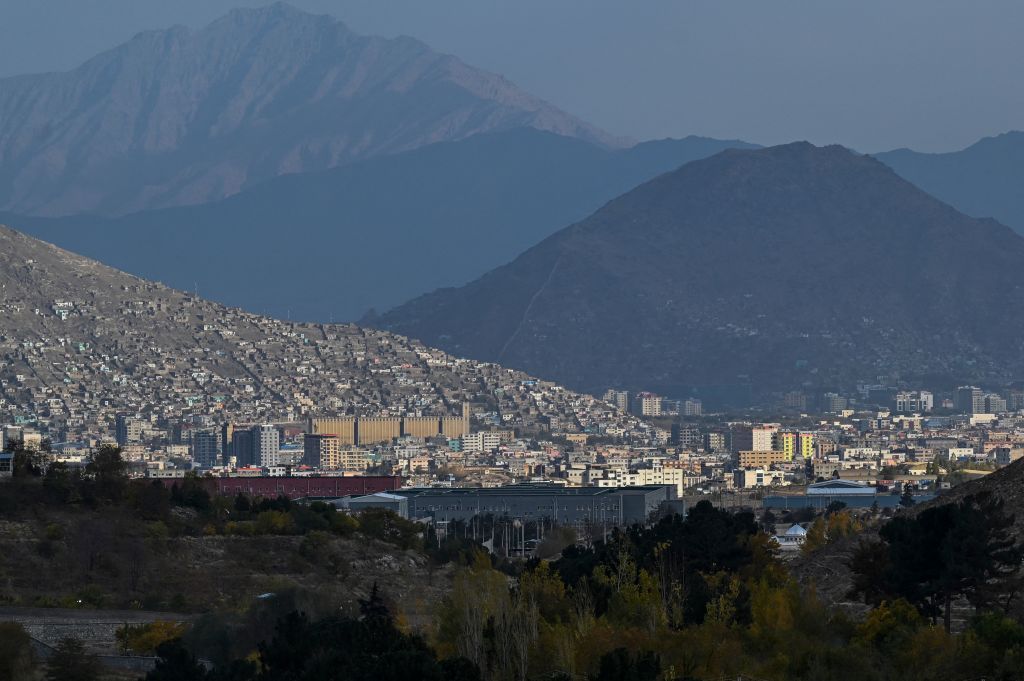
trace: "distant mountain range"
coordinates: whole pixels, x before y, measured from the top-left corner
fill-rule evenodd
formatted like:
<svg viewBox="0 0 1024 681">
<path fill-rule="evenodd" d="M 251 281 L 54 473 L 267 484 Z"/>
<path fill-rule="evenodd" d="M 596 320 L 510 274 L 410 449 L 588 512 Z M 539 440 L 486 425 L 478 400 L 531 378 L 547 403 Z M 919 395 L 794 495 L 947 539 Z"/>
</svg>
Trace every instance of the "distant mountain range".
<svg viewBox="0 0 1024 681">
<path fill-rule="evenodd" d="M 406 36 L 392 40 L 356 35 L 332 17 L 310 15 L 280 3 L 266 8 L 237 10 L 199 31 L 178 28 L 144 33 L 72 71 L 0 79 L 0 209 L 26 214 L 61 215 L 80 213 L 120 214 L 145 209 L 208 202 L 223 198 L 262 180 L 289 173 L 327 169 L 349 162 L 496 130 L 529 126 L 613 147 L 620 141 L 523 91 L 501 77 L 474 68 Z"/>
<path fill-rule="evenodd" d="M 1024 239 L 996 221 L 970 218 L 918 189 L 878 161 L 835 146 L 822 148 L 800 143 L 760 150 L 730 150 L 651 180 L 470 284 L 425 295 L 373 320 L 379 327 L 414 337 L 461 355 L 502 362 L 593 392 L 610 386 L 653 390 L 675 396 L 717 394 L 850 386 L 856 381 L 940 376 L 960 380 L 986 380 L 1019 376 L 1024 367 L 1024 287 L 1018 274 L 1024 265 Z"/>
<path fill-rule="evenodd" d="M 993 137 L 983 139 L 962 151 L 936 154 L 921 153 L 905 149 L 879 154 L 875 156 L 922 189 L 949 203 L 968 215 L 976 217 L 992 217 L 1024 234 L 1024 132 L 1014 131 Z"/>
<path fill-rule="evenodd" d="M 0 214 L 0 220 L 38 237 L 122 269 L 232 305 L 285 318 L 314 321 L 355 320 L 372 307 L 383 311 L 434 288 L 463 284 L 508 261 L 562 227 L 583 218 L 614 197 L 655 176 L 727 148 L 753 146 L 741 142 L 694 138 L 650 142 L 620 151 L 532 128 L 518 128 L 354 163 L 333 170 L 280 177 L 216 203 L 146 212 L 113 219 L 85 216 L 49 219 Z"/>
</svg>

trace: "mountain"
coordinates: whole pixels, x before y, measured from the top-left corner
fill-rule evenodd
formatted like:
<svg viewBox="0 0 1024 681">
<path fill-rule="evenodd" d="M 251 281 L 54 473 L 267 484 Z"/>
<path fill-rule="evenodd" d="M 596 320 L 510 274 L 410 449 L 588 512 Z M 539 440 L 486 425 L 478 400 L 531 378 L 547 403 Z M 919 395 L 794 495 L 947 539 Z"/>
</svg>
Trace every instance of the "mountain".
<svg viewBox="0 0 1024 681">
<path fill-rule="evenodd" d="M 1024 132 L 1015 131 L 992 137 L 986 138 L 963 150 L 951 153 L 930 154 L 901 149 L 875 156 L 902 176 L 921 188 L 969 215 L 977 217 L 992 217 L 1024 234 L 1024 141 Z"/>
<path fill-rule="evenodd" d="M 232 309 L 127 274 L 0 226 L 0 423 L 33 423 L 58 442 L 110 436 L 119 411 L 172 422 L 258 422 L 293 420 L 314 414 L 461 414 L 463 403 L 481 401 L 510 416 L 508 422 L 525 431 L 540 432 L 542 418 L 560 416 L 563 427 L 574 428 L 575 417 L 587 422 L 586 412 L 612 413 L 608 423 L 622 422 L 611 407 L 546 383 L 530 380 L 525 374 L 450 356 L 393 334 L 347 325 L 293 324 Z M 535 403 L 538 389 L 547 393 L 542 410 Z"/>
<path fill-rule="evenodd" d="M 284 174 L 324 169 L 357 160 L 490 131 L 529 126 L 601 144 L 617 144 L 617 140 L 521 90 L 500 76 L 478 70 L 406 36 L 391 40 L 357 35 L 331 17 L 306 14 L 281 3 L 264 8 L 236 10 L 198 32 L 182 28 L 147 32 L 69 72 L 21 76 L 0 80 L 0 208 L 27 214 L 61 215 L 86 212 L 118 215 L 135 210 L 205 202 L 228 196 L 258 181 Z"/>
<path fill-rule="evenodd" d="M 1024 368 L 1024 290 L 1017 274 L 1024 263 L 1024 239 L 996 221 L 969 218 L 903 180 L 881 162 L 837 146 L 818 148 L 804 142 L 760 150 L 729 150 L 657 178 L 616 199 L 585 220 L 560 231 L 506 265 L 459 289 L 445 289 L 417 298 L 373 320 L 376 325 L 470 357 L 492 360 L 554 378 L 574 388 L 596 391 L 611 386 L 658 391 L 670 395 L 751 389 L 758 393 L 800 387 L 835 387 L 887 375 L 898 378 L 930 374 L 977 380 L 1017 374 Z"/>
<path fill-rule="evenodd" d="M 659 174 L 733 146 L 750 147 L 742 142 L 692 138 L 644 143 L 629 149 L 612 150 L 577 139 L 528 128 L 517 128 L 359 162 L 328 171 L 290 175 L 271 180 L 220 202 L 134 214 L 115 219 L 86 216 L 52 219 L 5 215 L 2 220 L 38 237 L 126 270 L 182 289 L 193 290 L 224 303 L 285 318 L 322 321 L 358 319 L 370 306 L 383 311 L 427 290 L 463 284 L 500 265 L 565 225 L 585 217 L 610 199 Z"/>
</svg>

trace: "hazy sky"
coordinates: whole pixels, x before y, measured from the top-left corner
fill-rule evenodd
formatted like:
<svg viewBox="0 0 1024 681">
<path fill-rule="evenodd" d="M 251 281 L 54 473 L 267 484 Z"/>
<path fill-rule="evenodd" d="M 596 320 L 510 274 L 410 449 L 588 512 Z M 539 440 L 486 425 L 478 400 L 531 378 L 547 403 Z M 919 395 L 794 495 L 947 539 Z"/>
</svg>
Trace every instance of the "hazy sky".
<svg viewBox="0 0 1024 681">
<path fill-rule="evenodd" d="M 614 133 L 642 139 L 692 134 L 740 138 L 767 144 L 803 139 L 818 143 L 839 142 L 870 153 L 904 145 L 922 150 L 947 150 L 963 147 L 980 137 L 1024 127 L 1024 1 L 1015 0 L 291 0 L 294 6 L 339 17 L 359 32 L 387 35 L 409 34 L 478 66 L 502 73 L 526 89 Z M 69 68 L 141 30 L 179 24 L 201 26 L 233 7 L 269 4 L 247 0 L 0 0 L 0 76 Z"/>
</svg>

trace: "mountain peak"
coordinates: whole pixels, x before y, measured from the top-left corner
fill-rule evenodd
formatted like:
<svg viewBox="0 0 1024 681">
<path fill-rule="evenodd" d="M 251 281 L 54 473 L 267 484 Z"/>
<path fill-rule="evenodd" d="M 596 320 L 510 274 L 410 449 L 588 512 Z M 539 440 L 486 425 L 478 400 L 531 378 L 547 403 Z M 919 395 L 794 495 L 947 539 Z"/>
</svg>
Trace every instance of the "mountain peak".
<svg viewBox="0 0 1024 681">
<path fill-rule="evenodd" d="M 0 170 L 0 209 L 18 213 L 56 215 L 87 212 L 113 214 L 218 200 L 271 177 L 336 167 L 359 160 L 410 150 L 440 141 L 458 141 L 479 133 L 531 127 L 614 147 L 614 138 L 520 89 L 502 77 L 472 67 L 408 38 L 390 40 L 358 36 L 333 17 L 306 13 L 282 2 L 259 8 L 235 10 L 201 30 L 174 29 L 145 34 L 66 73 L 0 79 L 0 160 L 18 158 Z"/>
<path fill-rule="evenodd" d="M 742 383 L 763 393 L 811 385 L 818 389 L 836 389 L 882 375 L 932 374 L 980 381 L 1024 368 L 1017 339 L 1024 333 L 1024 289 L 1011 274 L 1024 266 L 1024 240 L 996 222 L 970 219 L 906 182 L 881 163 L 836 145 L 821 147 L 800 142 L 759 150 L 728 150 L 647 182 L 464 288 L 426 295 L 381 316 L 375 324 L 477 358 L 503 362 L 591 391 L 614 385 L 678 396 Z"/>
</svg>

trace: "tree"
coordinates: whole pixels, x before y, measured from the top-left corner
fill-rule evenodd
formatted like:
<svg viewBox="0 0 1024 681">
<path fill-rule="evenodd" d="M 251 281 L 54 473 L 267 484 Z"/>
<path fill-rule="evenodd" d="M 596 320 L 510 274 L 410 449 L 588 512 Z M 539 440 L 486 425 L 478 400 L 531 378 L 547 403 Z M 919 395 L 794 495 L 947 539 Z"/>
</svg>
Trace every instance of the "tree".
<svg viewBox="0 0 1024 681">
<path fill-rule="evenodd" d="M 602 656 L 597 674 L 591 677 L 592 681 L 657 681 L 661 670 L 661 666 L 658 656 L 652 652 L 641 651 L 633 655 L 627 648 L 618 648 Z"/>
<path fill-rule="evenodd" d="M 908 508 L 913 506 L 916 504 L 911 487 L 908 485 L 904 485 L 904 490 L 899 502 L 900 506 L 904 508 Z"/>
<path fill-rule="evenodd" d="M 159 643 L 156 649 L 158 659 L 154 668 L 145 676 L 145 681 L 202 681 L 209 677 L 206 668 L 197 661 L 195 657 L 182 646 L 179 638 Z M 249 679 L 254 669 L 251 665 L 248 669 L 250 673 Z"/>
<path fill-rule="evenodd" d="M 943 614 L 946 631 L 950 630 L 952 605 L 955 598 L 963 596 L 977 609 L 1016 589 L 1015 572 L 1020 566 L 1024 553 L 1012 533 L 1013 517 L 1005 513 L 1003 501 L 987 491 L 962 498 L 959 502 L 927 509 L 914 517 L 903 515 L 895 518 L 880 529 L 882 544 L 862 543 L 849 564 L 854 573 L 854 592 L 861 594 L 870 602 L 886 597 L 903 598 L 917 607 L 922 614 L 934 619 Z"/>
<path fill-rule="evenodd" d="M 48 681 L 96 681 L 99 677 L 101 669 L 98 659 L 87 651 L 81 641 L 73 638 L 65 638 L 58 645 L 56 649 L 47 662 L 48 669 L 47 676 Z"/>
<path fill-rule="evenodd" d="M 120 447 L 105 445 L 94 453 L 90 462 L 86 467 L 86 474 L 91 481 L 93 501 L 118 503 L 125 498 L 128 486 L 127 466 L 122 457 Z"/>
<path fill-rule="evenodd" d="M 0 626 L 0 679 L 12 681 L 31 681 L 36 678 L 35 672 L 36 662 L 29 636 L 21 625 L 13 622 L 2 622 Z"/>
</svg>

